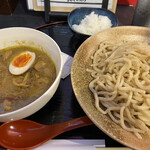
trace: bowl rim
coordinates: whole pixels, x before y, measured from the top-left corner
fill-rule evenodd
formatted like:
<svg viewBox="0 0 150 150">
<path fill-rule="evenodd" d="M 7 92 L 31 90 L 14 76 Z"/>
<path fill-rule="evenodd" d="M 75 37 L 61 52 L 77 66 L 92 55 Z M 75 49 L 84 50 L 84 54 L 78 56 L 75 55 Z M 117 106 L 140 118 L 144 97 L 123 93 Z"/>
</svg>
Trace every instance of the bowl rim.
<svg viewBox="0 0 150 150">
<path fill-rule="evenodd" d="M 63 66 L 62 52 L 61 52 L 60 48 L 56 42 L 49 36 L 47 34 L 35 29 L 26 27 L 8 27 L 6 28 L 0 29 L 0 31 L 5 30 L 19 30 L 17 29 L 24 30 L 29 30 L 33 32 L 37 32 L 37 33 L 41 34 L 53 42 L 56 46 L 59 53 L 60 59 L 60 69 L 59 69 L 55 80 L 49 88 L 39 97 L 29 104 L 25 106 L 20 108 L 13 111 L 0 114 L 0 118 L 2 117 L 6 117 L 11 115 L 11 116 L 17 113 L 22 112 L 22 111 L 27 109 L 27 108 L 32 106 L 30 105 L 33 105 L 38 102 L 50 92 L 48 91 L 52 91 L 51 90 L 59 81 L 60 80 Z M 12 119 L 8 119 L 11 120 L 15 120 L 13 117 Z M 40 110 L 39 108 L 37 111 Z M 43 107 L 42 105 L 41 109 Z M 26 117 L 28 117 L 27 115 Z"/>
<path fill-rule="evenodd" d="M 117 27 L 118 25 L 118 21 L 117 17 L 114 12 L 113 12 L 110 10 L 103 8 L 88 7 L 87 7 L 79 7 L 74 9 L 68 14 L 67 21 L 69 26 L 71 30 L 75 33 L 85 36 L 93 36 L 88 34 L 82 33 L 81 33 L 73 29 L 71 24 L 70 23 L 70 17 L 72 14 L 73 13 L 77 11 L 82 9 L 85 10 L 87 9 L 95 11 L 94 10 L 94 9 L 97 10 L 101 10 L 107 12 L 108 12 L 114 16 L 116 23 L 117 24 L 113 27 Z"/>
</svg>

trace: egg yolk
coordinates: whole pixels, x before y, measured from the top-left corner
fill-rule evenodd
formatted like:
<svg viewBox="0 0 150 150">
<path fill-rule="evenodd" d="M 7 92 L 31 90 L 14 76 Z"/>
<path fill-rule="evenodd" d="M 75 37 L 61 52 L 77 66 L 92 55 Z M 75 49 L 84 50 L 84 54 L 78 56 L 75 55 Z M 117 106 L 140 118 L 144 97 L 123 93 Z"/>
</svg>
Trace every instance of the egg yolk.
<svg viewBox="0 0 150 150">
<path fill-rule="evenodd" d="M 14 59 L 16 60 L 13 61 L 13 65 L 17 67 L 23 67 L 27 65 L 31 60 L 32 56 L 31 55 L 27 53 L 28 54 L 25 54 L 21 55 Z"/>
</svg>

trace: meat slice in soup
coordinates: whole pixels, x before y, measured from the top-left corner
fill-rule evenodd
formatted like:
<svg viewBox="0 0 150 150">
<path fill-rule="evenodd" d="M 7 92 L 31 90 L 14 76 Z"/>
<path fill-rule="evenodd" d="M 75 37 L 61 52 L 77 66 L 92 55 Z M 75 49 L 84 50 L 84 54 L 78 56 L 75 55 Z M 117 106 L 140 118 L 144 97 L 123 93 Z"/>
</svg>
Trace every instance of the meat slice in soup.
<svg viewBox="0 0 150 150">
<path fill-rule="evenodd" d="M 43 61 L 38 61 L 34 66 L 34 67 L 37 71 L 42 72 L 43 71 L 45 66 L 46 66 L 46 63 Z"/>
<path fill-rule="evenodd" d="M 16 110 L 29 104 L 35 100 L 43 94 L 53 83 L 56 77 L 56 68 L 54 63 L 49 55 L 43 51 L 43 50 L 31 47 L 21 46 L 17 46 L 19 47 L 13 47 L 1 50 L 0 51 L 0 57 L 3 59 L 0 59 L 0 114 Z M 30 66 L 28 70 L 21 74 L 17 75 L 13 75 L 9 70 L 9 66 L 12 61 L 14 58 L 22 53 L 26 52 L 27 51 L 28 51 L 32 53 L 35 53 L 36 56 L 33 65 Z"/>
<path fill-rule="evenodd" d="M 3 106 L 5 111 L 11 111 L 12 109 L 12 101 L 10 100 L 5 99 L 3 102 Z"/>
<path fill-rule="evenodd" d="M 12 51 L 10 50 L 8 51 L 6 51 L 3 56 L 4 61 L 8 59 L 12 54 Z"/>
</svg>

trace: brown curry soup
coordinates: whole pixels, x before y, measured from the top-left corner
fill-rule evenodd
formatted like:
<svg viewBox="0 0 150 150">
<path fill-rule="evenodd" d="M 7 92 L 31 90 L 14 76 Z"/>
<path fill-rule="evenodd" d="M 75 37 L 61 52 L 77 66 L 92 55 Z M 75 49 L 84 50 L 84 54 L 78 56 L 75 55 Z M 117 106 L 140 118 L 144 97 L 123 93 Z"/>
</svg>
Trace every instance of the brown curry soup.
<svg viewBox="0 0 150 150">
<path fill-rule="evenodd" d="M 23 107 L 29 104 L 34 101 L 44 93 L 53 83 L 56 78 L 56 67 L 53 61 L 49 55 L 47 53 L 40 49 L 27 46 L 16 46 L 18 47 L 5 48 L 7 49 L 0 50 L 0 114 L 13 111 Z M 9 65 L 13 58 L 19 54 L 24 51 L 28 51 L 36 53 L 36 57 L 33 65 L 24 73 L 20 75 L 12 75 L 9 71 Z"/>
</svg>

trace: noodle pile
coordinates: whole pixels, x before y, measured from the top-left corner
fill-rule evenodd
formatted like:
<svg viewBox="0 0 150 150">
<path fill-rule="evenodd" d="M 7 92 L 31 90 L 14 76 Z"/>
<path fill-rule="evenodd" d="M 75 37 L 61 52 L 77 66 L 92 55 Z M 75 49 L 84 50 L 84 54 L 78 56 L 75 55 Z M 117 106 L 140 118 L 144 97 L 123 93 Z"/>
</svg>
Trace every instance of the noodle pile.
<svg viewBox="0 0 150 150">
<path fill-rule="evenodd" d="M 115 44 L 108 42 L 103 42 L 99 44 L 99 48 L 94 54 L 91 58 L 92 60 L 92 66 L 91 64 L 92 69 L 87 69 L 87 71 L 91 73 L 91 75 L 94 79 L 89 83 L 89 88 L 92 92 L 94 96 L 95 102 L 95 106 L 97 110 L 104 114 L 108 114 L 113 121 L 118 124 L 124 129 L 135 134 L 138 138 L 142 138 L 141 134 L 146 134 L 150 136 L 150 127 L 149 129 L 150 123 L 150 46 L 144 43 L 134 42 L 124 42 Z"/>
</svg>

